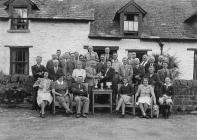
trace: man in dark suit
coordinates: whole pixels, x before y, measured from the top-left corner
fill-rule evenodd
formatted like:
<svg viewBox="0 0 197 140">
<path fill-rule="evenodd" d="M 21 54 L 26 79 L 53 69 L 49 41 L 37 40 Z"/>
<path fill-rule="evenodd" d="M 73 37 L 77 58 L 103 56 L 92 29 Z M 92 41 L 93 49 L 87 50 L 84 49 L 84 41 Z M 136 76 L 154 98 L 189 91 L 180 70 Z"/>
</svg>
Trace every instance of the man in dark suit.
<svg viewBox="0 0 197 140">
<path fill-rule="evenodd" d="M 97 63 L 96 68 L 96 72 L 99 73 L 103 74 L 105 69 L 107 68 L 105 67 L 107 67 L 104 59 L 104 55 L 103 53 L 100 57 L 100 61 L 101 62 Z"/>
<path fill-rule="evenodd" d="M 166 83 L 165 82 L 165 78 L 168 77 L 172 80 L 173 80 L 173 75 L 172 71 L 168 69 L 168 61 L 167 60 L 163 62 L 163 69 L 158 70 L 158 72 L 157 72 L 159 76 L 160 81 L 161 79 L 162 84 Z"/>
<path fill-rule="evenodd" d="M 86 87 L 82 84 L 83 79 L 84 78 L 80 76 L 76 78 L 76 83 L 73 83 L 72 88 L 72 92 L 74 96 L 74 99 L 76 103 L 76 109 L 77 115 L 76 113 L 76 118 L 79 118 L 81 116 L 85 118 L 87 118 L 87 117 L 89 110 L 89 100 L 87 91 Z M 83 107 L 83 109 L 81 108 Z M 82 112 L 81 110 L 82 109 Z"/>
<path fill-rule="evenodd" d="M 53 67 L 54 67 L 53 62 L 53 60 L 57 60 L 58 58 L 56 54 L 52 54 L 52 59 L 48 61 L 46 65 L 46 69 L 48 70 Z"/>
<path fill-rule="evenodd" d="M 73 52 L 70 56 L 70 59 L 67 61 L 66 62 L 65 70 L 64 70 L 66 74 L 69 74 L 67 73 L 72 74 L 74 69 L 76 68 L 77 62 L 75 59 L 75 55 Z"/>
<path fill-rule="evenodd" d="M 141 61 L 137 58 L 134 59 L 133 75 L 133 80 L 132 78 L 133 82 L 133 83 L 135 86 L 136 88 L 140 83 L 141 85 L 141 81 L 145 73 L 145 71 L 144 67 L 139 64 L 140 62 Z"/>
<path fill-rule="evenodd" d="M 44 72 L 46 72 L 47 71 L 45 67 L 43 66 L 45 65 L 41 65 L 42 59 L 42 57 L 41 56 L 37 56 L 36 60 L 36 64 L 31 67 L 34 80 L 35 82 L 38 78 L 42 78 L 44 76 Z"/>
<path fill-rule="evenodd" d="M 110 66 L 112 65 L 111 61 L 108 61 L 107 64 L 107 66 L 104 71 L 104 75 L 102 76 L 101 77 L 100 83 L 102 83 L 103 82 L 106 87 L 106 82 L 112 82 L 113 79 L 115 74 L 115 70 Z"/>
<path fill-rule="evenodd" d="M 59 61 L 57 60 L 53 60 L 53 67 L 51 67 L 48 69 L 49 77 L 48 75 L 49 79 L 50 79 L 54 81 L 56 81 L 58 79 L 58 75 L 61 74 L 63 74 L 63 72 L 62 68 L 59 67 Z"/>
<path fill-rule="evenodd" d="M 36 59 L 36 64 L 31 67 L 32 71 L 33 79 L 34 77 L 34 82 L 37 81 L 38 78 L 42 78 L 44 76 L 44 72 L 46 72 L 46 68 L 42 65 L 41 66 L 42 58 L 41 56 L 37 56 Z M 34 89 L 33 96 L 33 104 L 32 109 L 36 109 L 37 111 L 38 106 L 36 100 L 37 96 L 37 92 L 38 88 L 37 87 Z"/>
</svg>

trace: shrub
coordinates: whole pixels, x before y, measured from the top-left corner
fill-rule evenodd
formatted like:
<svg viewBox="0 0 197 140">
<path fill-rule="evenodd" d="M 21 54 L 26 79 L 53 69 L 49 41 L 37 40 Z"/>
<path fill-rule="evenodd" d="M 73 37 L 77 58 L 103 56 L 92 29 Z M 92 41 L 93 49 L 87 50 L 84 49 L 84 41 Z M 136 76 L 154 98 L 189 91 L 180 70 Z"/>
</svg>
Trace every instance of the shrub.
<svg viewBox="0 0 197 140">
<path fill-rule="evenodd" d="M 180 61 L 178 59 L 175 55 L 165 54 L 162 55 L 166 58 L 164 59 L 167 59 L 169 63 L 168 62 L 168 67 L 172 72 L 174 76 L 175 79 L 177 79 L 180 75 L 181 74 L 179 68 Z M 152 54 L 155 58 L 155 62 L 157 63 L 158 61 L 158 56 L 159 58 L 160 54 Z"/>
<path fill-rule="evenodd" d="M 0 73 L 0 103 L 12 104 L 16 104 L 21 103 L 23 102 L 25 98 L 27 98 L 31 99 L 32 97 L 33 87 L 32 87 L 34 82 L 32 77 L 27 75 L 6 75 L 1 72 Z"/>
</svg>

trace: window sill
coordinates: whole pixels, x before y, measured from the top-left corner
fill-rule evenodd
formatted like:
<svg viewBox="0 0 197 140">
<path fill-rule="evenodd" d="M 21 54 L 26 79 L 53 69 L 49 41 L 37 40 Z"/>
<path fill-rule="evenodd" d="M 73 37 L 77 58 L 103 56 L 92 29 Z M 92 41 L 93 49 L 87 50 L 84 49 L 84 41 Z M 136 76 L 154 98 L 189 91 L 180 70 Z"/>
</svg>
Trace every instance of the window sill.
<svg viewBox="0 0 197 140">
<path fill-rule="evenodd" d="M 9 33 L 30 33 L 30 30 L 29 29 L 23 30 L 14 30 L 10 29 L 6 31 Z"/>
</svg>

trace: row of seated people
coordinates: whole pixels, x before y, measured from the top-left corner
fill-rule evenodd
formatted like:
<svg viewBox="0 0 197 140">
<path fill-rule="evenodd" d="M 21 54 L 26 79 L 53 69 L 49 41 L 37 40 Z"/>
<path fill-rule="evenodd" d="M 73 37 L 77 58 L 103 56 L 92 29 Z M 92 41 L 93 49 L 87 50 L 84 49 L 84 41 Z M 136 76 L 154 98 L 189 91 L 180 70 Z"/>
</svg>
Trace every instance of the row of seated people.
<svg viewBox="0 0 197 140">
<path fill-rule="evenodd" d="M 72 112 L 69 105 L 72 101 L 70 94 L 71 92 L 74 96 L 74 100 L 76 103 L 76 117 L 79 118 L 80 116 L 85 117 L 87 117 L 89 110 L 89 104 L 90 100 L 88 97 L 88 92 L 85 86 L 81 83 L 83 82 L 83 78 L 84 77 L 80 76 L 76 78 L 76 82 L 74 83 L 69 87 L 66 81 L 64 81 L 64 75 L 62 74 L 58 74 L 58 80 L 53 82 L 53 81 L 49 79 L 48 78 L 48 74 L 46 71 L 44 74 L 44 78 L 40 78 L 35 82 L 34 87 L 38 87 L 38 91 L 37 102 L 40 107 L 41 107 L 40 115 L 43 119 L 45 116 L 45 107 L 50 104 L 52 103 L 52 99 L 51 92 L 56 96 L 56 101 L 64 108 L 66 113 L 72 113 Z M 143 80 L 142 84 L 140 84 L 136 93 L 136 95 L 132 85 L 128 83 L 128 79 L 124 77 L 123 81 L 123 85 L 120 87 L 119 92 L 120 98 L 116 107 L 116 112 L 118 112 L 120 107 L 122 106 L 122 112 L 121 117 L 125 117 L 125 106 L 126 104 L 135 103 L 139 105 L 142 115 L 142 117 L 147 118 L 148 118 L 147 112 L 148 106 L 150 106 L 152 102 L 152 98 L 153 100 L 153 104 L 156 105 L 156 99 L 154 91 L 154 87 L 148 84 L 148 78 L 143 78 Z M 166 104 L 170 106 L 173 104 L 172 99 L 173 99 L 173 95 L 174 93 L 170 78 L 166 76 L 165 80 L 165 84 L 162 87 L 161 97 L 160 95 L 159 100 L 160 105 Z M 131 100 L 133 95 L 135 95 L 135 101 Z M 170 112 L 170 108 L 169 107 L 168 112 Z"/>
<path fill-rule="evenodd" d="M 50 104 L 52 101 L 52 97 L 50 91 L 52 88 L 52 92 L 56 95 L 56 99 L 65 109 L 67 113 L 72 113 L 69 107 L 71 101 L 69 94 L 69 88 L 66 83 L 63 79 L 63 75 L 58 75 L 58 80 L 54 82 L 53 82 L 49 79 L 48 78 L 48 73 L 46 72 L 45 71 L 44 78 L 39 78 L 34 85 L 39 87 L 37 101 L 38 105 L 41 106 L 41 117 L 44 117 L 44 110 L 47 104 Z M 83 78 L 81 76 L 76 79 L 76 83 L 72 84 L 71 89 L 71 90 L 74 95 L 74 99 L 77 105 L 77 114 L 76 116 L 77 118 L 81 116 L 86 117 L 88 113 L 89 109 L 89 100 L 85 86 L 82 84 Z M 139 105 L 142 112 L 143 117 L 147 118 L 146 111 L 148 107 L 151 103 L 151 95 L 153 98 L 153 103 L 156 104 L 156 99 L 154 93 L 153 87 L 150 85 L 148 85 L 148 80 L 149 79 L 145 78 L 143 80 L 143 84 L 140 85 L 137 92 L 135 97 L 139 97 L 138 102 L 136 99 L 138 98 L 135 98 L 136 104 L 138 104 Z M 133 102 L 131 96 L 135 93 L 133 88 L 128 82 L 127 78 L 124 78 L 123 83 L 124 83 L 121 87 L 119 91 L 120 97 L 120 99 L 116 108 L 116 111 L 118 111 L 120 107 L 121 105 L 122 107 L 122 113 L 121 117 L 125 117 L 125 104 L 132 102 Z M 162 95 L 159 99 L 160 104 L 164 104 L 165 103 L 171 105 L 172 105 L 173 91 L 173 86 L 171 85 L 170 78 L 166 76 L 166 82 L 164 86 L 162 88 Z M 81 113 L 81 107 L 83 107 L 82 115 Z"/>
</svg>

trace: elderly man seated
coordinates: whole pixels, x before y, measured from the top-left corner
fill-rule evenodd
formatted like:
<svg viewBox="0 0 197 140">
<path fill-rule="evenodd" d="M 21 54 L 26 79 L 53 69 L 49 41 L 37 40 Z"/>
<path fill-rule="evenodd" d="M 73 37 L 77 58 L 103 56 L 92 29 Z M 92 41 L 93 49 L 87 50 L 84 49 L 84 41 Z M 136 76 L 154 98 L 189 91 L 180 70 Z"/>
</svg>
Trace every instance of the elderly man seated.
<svg viewBox="0 0 197 140">
<path fill-rule="evenodd" d="M 80 76 L 76 78 L 76 84 L 75 82 L 72 86 L 72 92 L 74 96 L 74 99 L 76 103 L 76 109 L 77 111 L 76 118 L 79 118 L 81 116 L 85 118 L 87 118 L 88 113 L 89 109 L 89 100 L 87 91 L 86 87 L 82 84 L 83 78 L 84 77 Z M 83 107 L 83 109 L 81 108 Z M 81 110 L 82 109 L 82 112 Z"/>
</svg>

